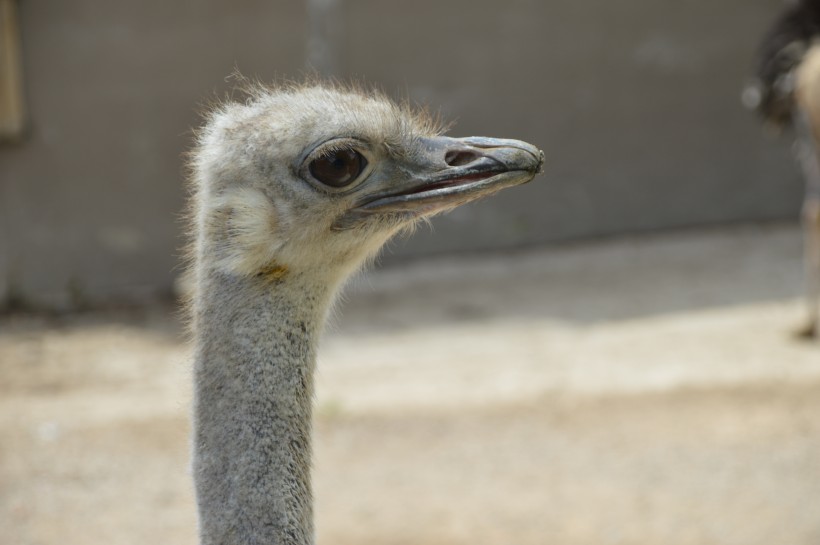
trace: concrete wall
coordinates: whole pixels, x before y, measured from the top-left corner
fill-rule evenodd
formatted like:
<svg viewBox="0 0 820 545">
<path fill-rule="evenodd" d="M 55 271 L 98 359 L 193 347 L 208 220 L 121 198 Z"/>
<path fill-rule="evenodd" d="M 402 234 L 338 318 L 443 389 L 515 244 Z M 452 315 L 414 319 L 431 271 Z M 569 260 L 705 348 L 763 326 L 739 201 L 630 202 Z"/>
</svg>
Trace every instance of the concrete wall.
<svg viewBox="0 0 820 545">
<path fill-rule="evenodd" d="M 21 3 L 23 57 L 32 130 L 21 145 L 0 147 L 0 300 L 16 299 L 34 305 L 70 306 L 170 292 L 181 242 L 178 218 L 184 197 L 181 153 L 188 147 L 198 103 L 228 88 L 224 78 L 235 68 L 263 79 L 298 74 L 309 55 L 317 67 L 343 77 L 355 76 L 379 83 L 388 92 L 431 104 L 457 123 L 451 134 L 504 136 L 528 140 L 546 149 L 548 174 L 534 183 L 436 219 L 434 234 L 422 230 L 410 240 L 394 245 L 393 259 L 437 252 L 499 248 L 642 230 L 796 217 L 802 185 L 785 140 L 767 138 L 752 116 L 742 110 L 738 98 L 756 41 L 781 4 L 774 0 L 695 0 L 684 2 L 573 0 L 491 2 L 474 0 L 311 0 L 312 9 L 297 1 L 108 2 L 43 0 Z"/>
<path fill-rule="evenodd" d="M 31 130 L 22 145 L 0 147 L 0 257 L 7 295 L 27 304 L 65 306 L 92 304 L 110 299 L 142 297 L 171 290 L 182 245 L 180 215 L 185 194 L 182 153 L 191 145 L 191 128 L 197 123 L 200 106 L 227 88 L 225 78 L 237 67 L 249 74 L 295 73 L 304 66 L 306 23 L 302 1 L 243 0 L 232 2 L 209 0 L 169 2 L 162 0 L 131 2 L 95 0 L 21 2 L 23 53 Z"/>
</svg>

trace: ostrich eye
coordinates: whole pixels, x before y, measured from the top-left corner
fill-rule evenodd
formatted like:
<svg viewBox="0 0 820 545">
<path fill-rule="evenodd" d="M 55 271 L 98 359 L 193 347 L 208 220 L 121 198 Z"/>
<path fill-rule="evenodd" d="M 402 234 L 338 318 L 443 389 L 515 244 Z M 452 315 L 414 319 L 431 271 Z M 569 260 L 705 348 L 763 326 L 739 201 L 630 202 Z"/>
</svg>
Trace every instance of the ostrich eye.
<svg viewBox="0 0 820 545">
<path fill-rule="evenodd" d="M 312 161 L 309 165 L 309 171 L 314 178 L 325 185 L 336 188 L 345 187 L 358 178 L 367 165 L 367 160 L 358 152 L 352 149 L 344 149 L 331 152 Z"/>
</svg>

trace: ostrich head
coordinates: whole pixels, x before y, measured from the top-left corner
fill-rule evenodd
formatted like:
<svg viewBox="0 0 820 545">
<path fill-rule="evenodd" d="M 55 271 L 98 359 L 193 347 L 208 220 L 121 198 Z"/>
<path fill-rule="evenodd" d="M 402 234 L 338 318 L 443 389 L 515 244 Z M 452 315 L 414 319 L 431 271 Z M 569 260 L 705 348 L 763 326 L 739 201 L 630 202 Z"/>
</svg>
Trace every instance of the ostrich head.
<svg viewBox="0 0 820 545">
<path fill-rule="evenodd" d="M 394 103 L 376 93 L 319 85 L 272 89 L 256 89 L 246 103 L 231 103 L 218 107 L 201 133 L 195 157 L 197 248 L 217 270 L 231 274 L 280 276 L 295 272 L 330 275 L 340 281 L 379 249 L 393 234 L 419 220 L 505 188 L 529 181 L 542 167 L 543 153 L 521 141 L 480 138 L 455 139 L 441 136 L 441 130 L 428 115 Z"/>
</svg>

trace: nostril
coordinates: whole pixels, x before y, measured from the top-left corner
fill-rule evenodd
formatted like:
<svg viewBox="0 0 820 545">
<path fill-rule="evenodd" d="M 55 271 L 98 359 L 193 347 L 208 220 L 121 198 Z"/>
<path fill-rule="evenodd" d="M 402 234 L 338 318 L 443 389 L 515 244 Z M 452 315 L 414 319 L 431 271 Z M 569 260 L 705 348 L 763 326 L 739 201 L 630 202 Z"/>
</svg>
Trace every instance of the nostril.
<svg viewBox="0 0 820 545">
<path fill-rule="evenodd" d="M 467 165 L 476 161 L 480 158 L 480 155 L 468 150 L 450 150 L 445 156 L 445 161 L 448 166 L 452 166 L 454 167 Z"/>
</svg>

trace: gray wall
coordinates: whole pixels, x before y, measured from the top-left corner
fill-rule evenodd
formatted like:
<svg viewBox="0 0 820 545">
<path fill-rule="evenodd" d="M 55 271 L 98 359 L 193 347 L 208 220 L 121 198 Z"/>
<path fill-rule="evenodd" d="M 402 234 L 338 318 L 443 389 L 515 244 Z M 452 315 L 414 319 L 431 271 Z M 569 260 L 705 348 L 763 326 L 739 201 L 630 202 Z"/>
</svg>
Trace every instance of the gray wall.
<svg viewBox="0 0 820 545">
<path fill-rule="evenodd" d="M 181 153 L 188 147 L 198 104 L 229 87 L 224 78 L 236 68 L 264 79 L 300 73 L 308 56 L 308 35 L 315 35 L 309 52 L 315 65 L 342 77 L 353 76 L 379 83 L 388 92 L 432 105 L 457 123 L 451 134 L 504 136 L 528 140 L 545 149 L 548 173 L 529 185 L 436 219 L 435 234 L 423 229 L 410 240 L 393 245 L 392 259 L 431 253 L 498 248 L 636 231 L 797 217 L 802 183 L 788 151 L 788 140 L 768 138 L 737 99 L 757 40 L 781 4 L 774 0 L 693 0 L 686 2 L 575 0 L 494 2 L 473 0 L 341 0 L 310 22 L 303 2 L 238 1 L 126 2 L 40 0 L 21 2 L 23 56 L 32 129 L 22 145 L 0 147 L 0 299 L 59 308 L 170 293 L 181 243 L 179 217 L 184 197 Z"/>
</svg>

